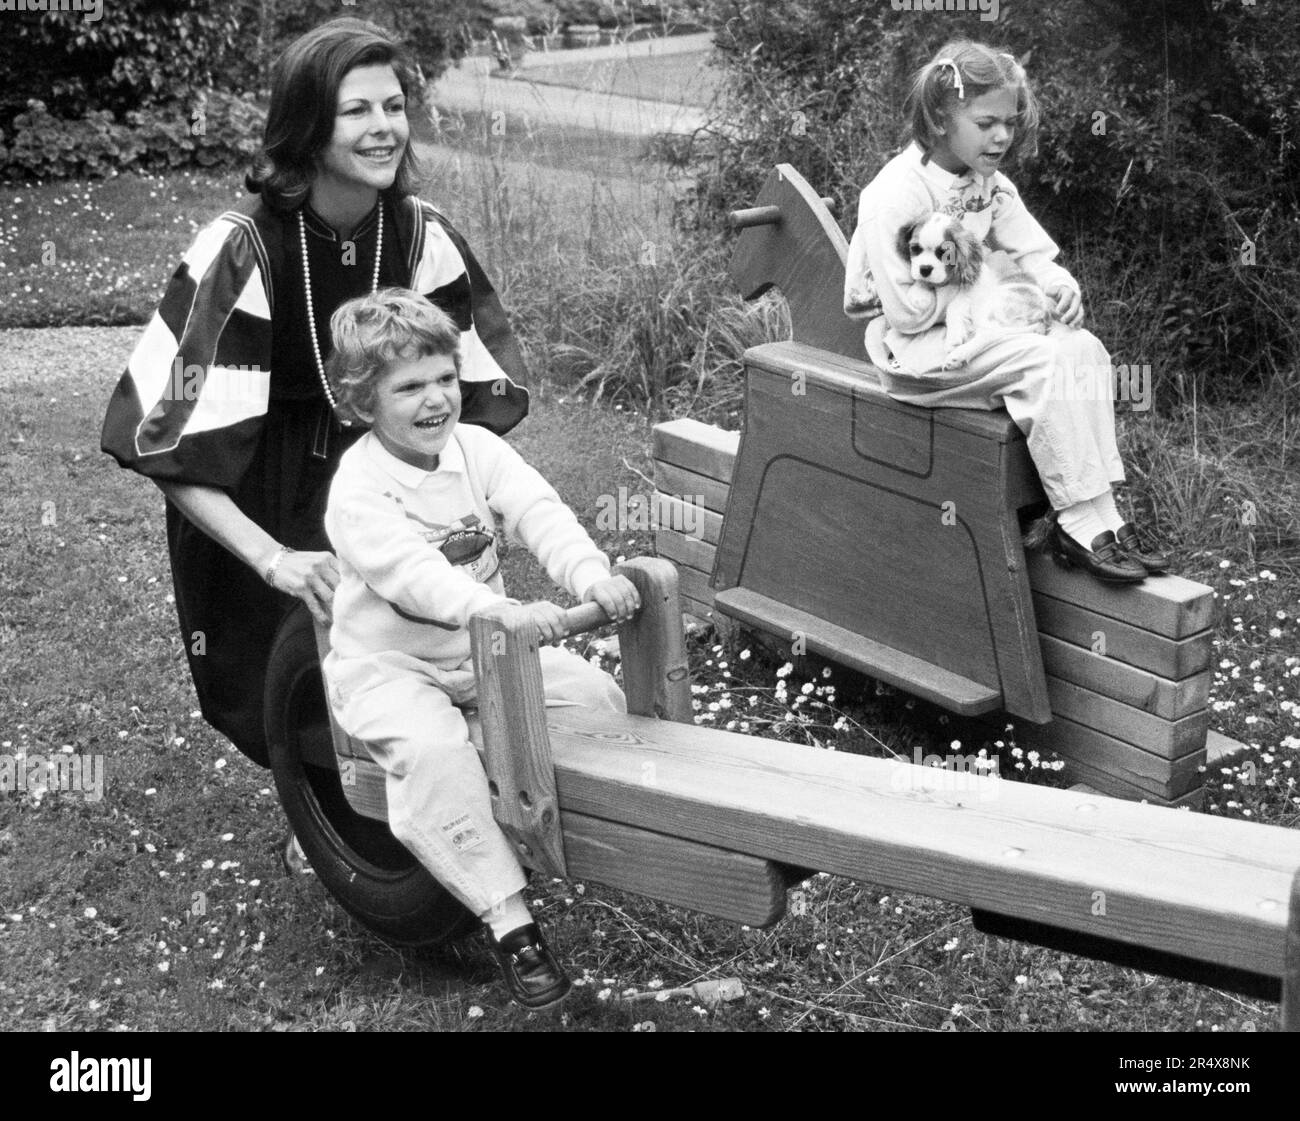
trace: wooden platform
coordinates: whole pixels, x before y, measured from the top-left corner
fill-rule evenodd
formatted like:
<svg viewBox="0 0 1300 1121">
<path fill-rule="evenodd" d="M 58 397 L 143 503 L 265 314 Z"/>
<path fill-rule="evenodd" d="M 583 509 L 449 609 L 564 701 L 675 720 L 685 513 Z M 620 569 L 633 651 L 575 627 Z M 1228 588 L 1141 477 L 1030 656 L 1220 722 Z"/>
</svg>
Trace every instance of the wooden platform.
<svg viewBox="0 0 1300 1121">
<path fill-rule="evenodd" d="M 1067 761 L 1067 776 L 1113 795 L 1165 804 L 1199 806 L 1208 727 L 1213 597 L 1209 587 L 1174 576 L 1152 578 L 1136 588 L 1109 588 L 1080 573 L 1063 571 L 1043 555 L 1030 555 L 1025 560 L 1052 719 L 1046 726 L 1017 720 L 1017 742 L 1028 748 L 1054 752 Z M 656 534 L 657 551 L 677 563 L 686 609 L 704 620 L 712 618 L 716 597 L 709 585 L 739 436 L 690 419 L 658 425 L 654 433 L 655 481 L 661 492 L 683 477 L 709 481 L 709 487 L 675 494 L 680 501 L 704 506 L 700 535 L 691 537 L 661 525 Z M 728 605 L 728 613 L 748 622 L 744 597 Z M 810 637 L 808 649 L 818 653 L 817 643 Z M 865 659 L 855 667 L 870 673 Z"/>
</svg>

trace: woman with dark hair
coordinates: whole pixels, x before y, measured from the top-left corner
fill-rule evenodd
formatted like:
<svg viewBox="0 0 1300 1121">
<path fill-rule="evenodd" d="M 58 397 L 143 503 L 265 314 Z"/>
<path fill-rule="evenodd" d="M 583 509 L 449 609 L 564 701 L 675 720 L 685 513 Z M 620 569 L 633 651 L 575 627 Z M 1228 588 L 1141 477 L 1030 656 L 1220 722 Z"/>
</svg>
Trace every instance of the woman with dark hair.
<svg viewBox="0 0 1300 1121">
<path fill-rule="evenodd" d="M 495 292 L 461 237 L 437 210 L 413 196 L 417 167 L 409 142 L 408 101 L 419 91 L 415 72 L 400 46 L 373 23 L 339 18 L 300 37 L 276 60 L 263 148 L 246 183 L 253 194 L 201 231 L 183 258 L 109 402 L 101 447 L 125 466 L 153 479 L 166 495 L 167 533 L 182 637 L 203 717 L 257 764 L 268 765 L 262 699 L 271 641 L 296 596 L 324 623 L 339 575 L 322 527 L 326 492 L 341 454 L 361 433 L 337 420 L 323 366 L 330 353 L 329 317 L 342 301 L 388 286 L 412 288 L 451 315 L 462 332 L 462 419 L 503 434 L 528 412 L 525 366 Z"/>
</svg>

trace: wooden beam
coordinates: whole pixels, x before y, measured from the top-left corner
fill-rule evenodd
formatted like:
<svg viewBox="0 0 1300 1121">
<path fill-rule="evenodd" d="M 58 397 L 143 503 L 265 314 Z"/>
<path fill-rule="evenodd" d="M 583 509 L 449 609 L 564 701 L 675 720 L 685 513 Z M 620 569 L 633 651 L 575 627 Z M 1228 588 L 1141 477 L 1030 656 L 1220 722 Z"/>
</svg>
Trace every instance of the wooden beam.
<svg viewBox="0 0 1300 1121">
<path fill-rule="evenodd" d="M 1176 681 L 1154 675 L 1092 650 L 1040 634 L 1043 663 L 1049 679 L 1055 677 L 1171 721 L 1202 711 L 1207 707 L 1211 675 L 1208 671 Z"/>
<path fill-rule="evenodd" d="M 1111 797 L 1134 801 L 1143 801 L 1155 806 L 1175 808 L 1185 808 L 1196 811 L 1202 810 L 1205 798 L 1205 788 L 1199 785 L 1176 797 L 1169 797 L 1144 789 L 1116 776 L 1111 769 L 1101 770 L 1086 765 L 1075 759 L 1067 758 L 1065 768 L 1061 772 L 1066 782 L 1083 784 Z"/>
<path fill-rule="evenodd" d="M 1039 633 L 1089 648 L 1099 642 L 1103 643 L 1107 656 L 1164 678 L 1176 681 L 1209 670 L 1211 661 L 1213 632 L 1207 629 L 1180 640 L 1171 639 L 1132 624 L 1035 591 L 1032 597 Z"/>
<path fill-rule="evenodd" d="M 786 891 L 783 869 L 773 862 L 582 814 L 563 811 L 564 846 L 571 877 L 596 882 L 709 915 L 755 927 L 766 927 L 779 919 L 784 912 Z"/>
<path fill-rule="evenodd" d="M 679 590 L 681 595 L 696 602 L 708 605 L 712 609 L 714 597 L 714 593 L 710 585 L 710 574 L 678 564 Z"/>
<path fill-rule="evenodd" d="M 494 817 L 515 848 L 521 862 L 551 876 L 567 877 L 549 739 L 544 715 L 545 693 L 539 660 L 537 626 L 527 605 L 505 603 L 488 607 L 471 618 L 469 626 L 484 742 L 484 760 L 488 775 Z"/>
<path fill-rule="evenodd" d="M 1123 586 L 1105 585 L 1080 570 L 1064 570 L 1043 552 L 1026 553 L 1030 584 L 1035 592 L 1080 606 L 1170 639 L 1185 639 L 1211 627 L 1214 615 L 1213 590 L 1207 586 L 1172 575 L 1150 578 L 1138 585 Z"/>
<path fill-rule="evenodd" d="M 655 543 L 657 554 L 669 560 L 702 571 L 711 572 L 716 554 L 716 546 L 670 530 L 661 529 L 656 532 Z"/>
<path fill-rule="evenodd" d="M 619 719 L 571 708 L 549 713 L 558 787 L 563 808 L 818 870 L 1230 966 L 1282 976 L 1291 880 L 1300 863 L 1300 831 L 1175 812 L 999 780 L 983 801 L 978 790 L 926 788 L 912 772 L 922 768 L 633 716 Z M 655 785 L 645 784 L 646 763 L 654 764 Z"/>
<path fill-rule="evenodd" d="M 659 529 L 674 532 L 679 532 L 710 545 L 716 546 L 722 529 L 722 514 L 697 507 L 692 503 L 687 503 L 680 497 L 656 491 L 654 500 L 660 513 Z M 686 532 L 685 526 L 697 526 L 696 532 Z"/>
<path fill-rule="evenodd" d="M 634 619 L 622 626 L 619 634 L 624 687 L 628 711 L 635 714 L 688 723 L 692 721 L 691 689 L 682 624 L 677 573 L 670 561 L 660 558 L 637 557 L 616 566 L 615 572 L 626 577 L 635 585 L 641 601 L 641 608 Z"/>
<path fill-rule="evenodd" d="M 1154 755 L 1168 759 L 1183 757 L 1194 751 L 1204 751 L 1210 713 L 1203 709 L 1176 720 L 1167 720 L 1057 678 L 1048 679 L 1048 691 L 1054 719 L 1066 718 L 1102 732 L 1116 739 L 1136 746 Z"/>
<path fill-rule="evenodd" d="M 653 458 L 686 469 L 703 476 L 729 484 L 741 435 L 689 418 L 683 418 L 655 425 L 653 429 Z"/>
<path fill-rule="evenodd" d="M 1285 972 L 1283 978 L 1283 987 L 1281 1017 L 1281 1030 L 1289 1032 L 1300 1032 L 1300 870 L 1293 879 L 1289 908 L 1289 921 L 1287 935 Z"/>
<path fill-rule="evenodd" d="M 1203 747 L 1172 757 L 1165 757 L 1059 714 L 1047 725 L 1016 724 L 1016 741 L 1018 746 L 1043 753 L 1054 752 L 1069 762 L 1078 762 L 1108 773 L 1131 790 L 1164 798 L 1175 798 L 1201 785 L 1204 777 L 1199 770 L 1205 763 L 1206 754 Z M 1116 793 L 1114 788 L 1106 787 L 1107 792 Z"/>
<path fill-rule="evenodd" d="M 674 465 L 660 461 L 654 461 L 654 482 L 657 490 L 670 495 L 695 497 L 705 508 L 720 515 L 724 514 L 730 490 L 729 485 Z"/>
</svg>

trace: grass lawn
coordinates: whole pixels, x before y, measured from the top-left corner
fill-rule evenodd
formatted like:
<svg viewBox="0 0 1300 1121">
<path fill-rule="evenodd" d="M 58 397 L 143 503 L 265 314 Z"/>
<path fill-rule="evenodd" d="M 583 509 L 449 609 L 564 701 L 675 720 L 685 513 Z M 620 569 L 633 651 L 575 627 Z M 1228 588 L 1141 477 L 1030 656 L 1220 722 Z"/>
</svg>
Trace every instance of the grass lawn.
<svg viewBox="0 0 1300 1121">
<path fill-rule="evenodd" d="M 529 65 L 521 73 L 522 79 L 544 84 L 583 89 L 593 92 L 668 102 L 674 104 L 708 107 L 721 84 L 720 72 L 707 64 L 708 52 L 607 60 L 596 62 L 572 62 L 549 65 Z"/>
<path fill-rule="evenodd" d="M 974 932 L 964 909 L 831 877 L 816 876 L 802 888 L 800 912 L 766 931 L 745 930 L 587 884 L 535 883 L 529 895 L 582 983 L 560 1017 L 525 1014 L 510 1007 L 481 946 L 396 953 L 347 918 L 312 877 L 285 877 L 276 851 L 284 826 L 268 774 L 250 765 L 198 718 L 175 624 L 158 495 L 149 484 L 116 468 L 96 450 L 103 404 L 136 334 L 133 330 L 7 331 L 0 383 L 0 545 L 6 558 L 0 626 L 0 753 L 102 753 L 108 770 L 102 801 L 71 793 L 0 796 L 0 1023 L 11 1028 L 597 1030 L 879 1030 L 1232 1029 L 1275 1026 L 1275 1008 L 1065 955 L 988 939 Z M 1257 785 L 1238 788 L 1234 775 L 1208 775 L 1214 811 L 1295 825 L 1293 779 L 1297 740 L 1296 582 L 1246 564 L 1206 557 L 1201 565 L 1227 599 L 1214 694 L 1227 731 L 1256 741 Z M 696 643 L 691 651 L 704 724 L 733 721 L 752 733 L 881 754 L 973 740 L 974 731 L 847 675 L 781 678 L 764 656 Z M 591 526 L 598 496 L 622 485 L 641 490 L 649 440 L 644 421 L 543 396 L 515 441 Z M 723 976 L 740 977 L 748 999 L 713 1011 L 685 1001 L 632 1003 L 622 994 Z M 647 548 L 641 534 L 597 535 L 614 555 Z M 523 595 L 541 594 L 545 580 L 515 567 L 508 576 Z"/>
</svg>

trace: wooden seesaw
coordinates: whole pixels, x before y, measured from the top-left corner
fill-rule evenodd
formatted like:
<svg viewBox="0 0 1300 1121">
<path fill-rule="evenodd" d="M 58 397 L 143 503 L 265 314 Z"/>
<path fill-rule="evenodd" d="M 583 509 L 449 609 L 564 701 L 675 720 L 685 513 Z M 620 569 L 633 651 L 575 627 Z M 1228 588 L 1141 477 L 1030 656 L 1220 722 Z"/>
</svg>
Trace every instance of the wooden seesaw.
<svg viewBox="0 0 1300 1121">
<path fill-rule="evenodd" d="M 1300 832 L 1195 815 L 1113 799 L 825 751 L 693 725 L 675 569 L 664 559 L 636 559 L 618 568 L 637 584 L 644 607 L 619 633 L 629 715 L 596 714 L 577 708 L 544 708 L 536 637 L 524 609 L 508 604 L 471 620 L 483 756 L 498 820 L 527 865 L 544 874 L 588 879 L 750 925 L 768 925 L 781 917 L 790 867 L 818 870 L 969 905 L 978 928 L 1283 1003 L 1283 1025 L 1300 1030 Z M 273 655 L 268 700 L 272 765 L 285 809 L 319 877 L 345 908 L 391 940 L 416 944 L 456 936 L 476 924 L 387 834 L 383 775 L 365 748 L 326 723 L 311 619 L 303 612 L 290 618 Z M 572 634 L 601 624 L 600 609 L 588 604 L 568 612 Z"/>
<path fill-rule="evenodd" d="M 722 615 L 798 649 L 838 662 L 958 713 L 1017 716 L 1017 743 L 1061 755 L 1071 779 L 1111 794 L 1164 804 L 1198 806 L 1206 761 L 1242 747 L 1209 730 L 1213 589 L 1172 575 L 1121 589 L 1057 568 L 1045 554 L 1025 554 L 1020 516 L 1047 505 L 1022 434 L 1004 411 L 915 407 L 889 398 L 865 355 L 862 324 L 844 317 L 841 306 L 847 243 L 822 199 L 792 167 L 782 164 L 771 172 L 754 207 L 732 213 L 737 238 L 729 273 L 746 299 L 776 287 L 788 302 L 793 337 L 747 350 L 744 429 L 738 434 L 687 419 L 657 425 L 654 436 L 658 554 L 677 562 L 688 612 L 707 619 Z"/>
</svg>

